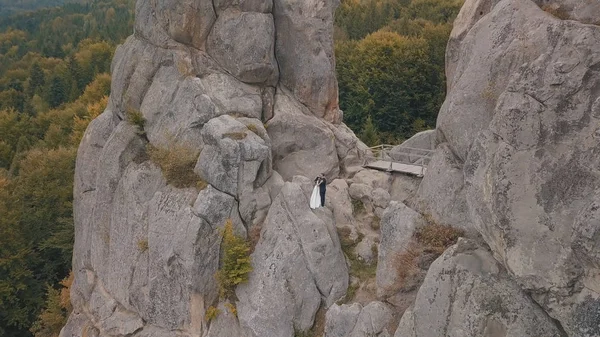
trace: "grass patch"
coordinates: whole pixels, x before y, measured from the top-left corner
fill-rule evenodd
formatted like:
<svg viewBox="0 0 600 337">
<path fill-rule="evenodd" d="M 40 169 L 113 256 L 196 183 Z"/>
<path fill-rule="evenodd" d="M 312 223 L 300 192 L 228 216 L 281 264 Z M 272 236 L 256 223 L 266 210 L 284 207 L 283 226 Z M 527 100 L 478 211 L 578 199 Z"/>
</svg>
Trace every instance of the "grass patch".
<svg viewBox="0 0 600 337">
<path fill-rule="evenodd" d="M 145 128 L 146 120 L 143 115 L 141 111 L 132 108 L 128 108 L 125 113 L 125 116 L 128 123 L 136 127 L 136 133 L 141 136 L 146 136 Z"/>
<path fill-rule="evenodd" d="M 430 251 L 440 255 L 449 247 L 456 243 L 459 237 L 464 236 L 464 231 L 460 230 L 448 225 L 439 224 L 431 220 L 431 216 L 426 216 L 427 224 L 417 229 L 414 235 L 414 237 L 418 243 L 424 247 L 428 251 Z"/>
<path fill-rule="evenodd" d="M 247 126 L 248 130 L 249 130 L 254 133 L 258 135 L 259 135 L 258 127 L 254 124 L 248 124 Z"/>
<path fill-rule="evenodd" d="M 205 318 L 207 322 L 209 322 L 218 317 L 218 316 L 221 312 L 219 309 L 213 306 L 209 306 L 211 307 L 208 307 L 205 314 Z"/>
<path fill-rule="evenodd" d="M 351 199 L 352 209 L 352 214 L 355 216 L 365 211 L 365 207 L 363 202 L 361 200 Z"/>
<path fill-rule="evenodd" d="M 235 140 L 242 140 L 246 138 L 247 136 L 248 135 L 244 132 L 232 132 L 230 133 L 225 133 L 224 132 L 223 137 L 228 138 Z"/>
<path fill-rule="evenodd" d="M 208 185 L 203 179 L 194 172 L 194 168 L 196 164 L 199 155 L 199 151 L 181 145 L 173 144 L 167 148 L 163 148 L 147 145 L 147 152 L 151 161 L 157 164 L 160 168 L 168 184 L 172 185 L 178 188 L 185 188 L 194 187 L 199 190 L 203 189 Z"/>
<path fill-rule="evenodd" d="M 248 242 L 243 238 L 234 234 L 232 221 L 228 219 L 222 231 L 222 235 L 223 239 L 221 247 L 223 252 L 221 267 L 215 276 L 219 285 L 220 293 L 221 298 L 229 298 L 233 297 L 236 286 L 247 281 L 252 270 L 250 254 L 250 247 Z"/>
<path fill-rule="evenodd" d="M 147 251 L 149 248 L 148 240 L 146 239 L 142 239 L 144 240 L 139 240 L 137 243 L 138 248 L 142 253 Z"/>
<path fill-rule="evenodd" d="M 360 284 L 358 283 L 351 283 L 353 284 L 349 284 L 346 294 L 343 298 L 336 302 L 336 304 L 340 305 L 349 303 L 353 301 L 359 288 L 360 288 Z"/>
<path fill-rule="evenodd" d="M 347 227 L 338 229 L 338 234 L 340 238 L 341 247 L 344 254 L 348 260 L 350 265 L 350 269 L 349 271 L 350 275 L 358 278 L 362 281 L 375 277 L 377 267 L 376 263 L 370 264 L 361 259 L 355 254 L 354 249 L 358 243 L 365 237 L 359 233 L 357 239 L 353 240 L 350 237 L 351 230 Z"/>
</svg>

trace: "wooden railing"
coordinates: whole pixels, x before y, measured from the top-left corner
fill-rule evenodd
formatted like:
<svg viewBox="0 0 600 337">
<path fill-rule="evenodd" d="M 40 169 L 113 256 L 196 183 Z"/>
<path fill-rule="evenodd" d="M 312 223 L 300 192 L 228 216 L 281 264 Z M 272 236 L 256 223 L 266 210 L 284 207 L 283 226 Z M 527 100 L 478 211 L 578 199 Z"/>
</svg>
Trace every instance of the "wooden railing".
<svg viewBox="0 0 600 337">
<path fill-rule="evenodd" d="M 382 161 L 389 162 L 389 167 L 388 171 L 393 171 L 392 168 L 393 163 L 397 163 L 401 164 L 419 166 L 421 167 L 421 176 L 424 173 L 435 151 L 434 150 L 406 147 L 399 147 L 393 151 L 392 151 L 396 146 L 385 144 L 381 144 L 370 148 L 372 155 L 367 157 L 367 162 L 370 163 L 376 161 Z"/>
</svg>

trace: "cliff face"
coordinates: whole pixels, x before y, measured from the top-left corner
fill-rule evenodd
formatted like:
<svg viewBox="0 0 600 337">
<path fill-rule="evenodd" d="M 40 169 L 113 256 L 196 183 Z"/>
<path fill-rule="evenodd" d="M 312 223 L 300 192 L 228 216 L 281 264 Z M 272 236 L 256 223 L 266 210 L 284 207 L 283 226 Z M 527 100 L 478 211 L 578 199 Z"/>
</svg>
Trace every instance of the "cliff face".
<svg viewBox="0 0 600 337">
<path fill-rule="evenodd" d="M 422 211 L 430 212 L 436 219 L 476 230 L 512 280 L 564 330 L 559 335 L 578 336 L 600 336 L 598 309 L 600 305 L 599 223 L 597 218 L 599 178 L 598 163 L 598 124 L 600 101 L 600 27 L 588 23 L 598 23 L 598 1 L 512 1 L 475 0 L 466 2 L 456 22 L 447 53 L 448 95 L 439 115 L 437 129 L 439 149 L 417 195 Z M 419 321 L 431 305 L 417 301 L 412 314 L 412 336 L 432 336 Z M 445 310 L 448 320 L 439 324 L 456 333 L 458 328 L 451 320 L 459 316 L 454 312 Z M 550 336 L 557 333 L 528 332 L 507 335 Z M 438 296 L 432 304 L 446 306 Z M 456 308 L 459 300 L 451 299 L 451 307 Z M 431 298 L 422 287 L 420 296 Z M 503 322 L 503 331 L 513 331 Z"/>
<path fill-rule="evenodd" d="M 345 294 L 349 276 L 330 213 L 316 214 L 309 210 L 301 185 L 284 182 L 299 174 L 311 178 L 323 173 L 331 178 L 344 173 L 346 168 L 362 161 L 366 148 L 340 121 L 332 42 L 332 16 L 338 2 L 327 0 L 158 0 L 137 1 L 135 32 L 116 52 L 112 66 L 112 93 L 106 111 L 91 123 L 81 143 L 77 157 L 74 210 L 76 227 L 73 266 L 75 277 L 72 294 L 74 311 L 60 336 L 293 336 L 294 328 L 305 330 L 311 327 L 322 298 L 329 305 Z M 240 289 L 237 317 L 225 310 L 209 328 L 205 315 L 208 306 L 221 306 L 214 276 L 219 266 L 221 237 L 218 230 L 230 218 L 238 235 L 263 227 L 263 238 L 256 248 L 252 281 Z M 205 188 L 171 182 L 160 166 L 192 155 L 191 169 L 209 185 Z M 155 149 L 175 151 L 160 163 L 153 158 Z M 143 125 L 126 121 L 139 111 L 145 120 Z"/>
</svg>

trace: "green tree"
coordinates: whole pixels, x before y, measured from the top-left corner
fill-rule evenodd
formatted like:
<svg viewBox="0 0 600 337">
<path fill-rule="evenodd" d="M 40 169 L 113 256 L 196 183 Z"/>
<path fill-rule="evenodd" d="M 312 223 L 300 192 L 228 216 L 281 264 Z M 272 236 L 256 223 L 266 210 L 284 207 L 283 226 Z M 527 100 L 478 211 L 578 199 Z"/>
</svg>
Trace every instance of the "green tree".
<svg viewBox="0 0 600 337">
<path fill-rule="evenodd" d="M 45 74 L 38 62 L 35 62 L 30 69 L 29 82 L 27 93 L 29 97 L 33 97 L 33 95 L 37 93 L 39 94 L 41 89 L 45 86 Z"/>
<path fill-rule="evenodd" d="M 51 108 L 55 108 L 65 102 L 67 98 L 66 86 L 62 77 L 58 75 L 55 75 L 51 77 L 47 96 L 47 100 Z"/>
<path fill-rule="evenodd" d="M 371 116 L 368 116 L 364 125 L 362 133 L 360 135 L 360 139 L 367 145 L 371 147 L 382 144 L 377 130 L 377 129 L 373 123 Z"/>
</svg>

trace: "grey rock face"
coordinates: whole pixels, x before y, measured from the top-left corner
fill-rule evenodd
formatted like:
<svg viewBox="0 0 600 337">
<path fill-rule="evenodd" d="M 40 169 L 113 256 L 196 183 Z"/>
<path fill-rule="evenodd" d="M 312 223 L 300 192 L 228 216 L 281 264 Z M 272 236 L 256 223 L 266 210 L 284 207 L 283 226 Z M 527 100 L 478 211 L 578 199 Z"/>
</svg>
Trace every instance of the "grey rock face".
<svg viewBox="0 0 600 337">
<path fill-rule="evenodd" d="M 427 173 L 418 188 L 417 194 L 412 203 L 414 208 L 419 210 L 421 213 L 430 215 L 434 221 L 466 230 L 468 232 L 474 231 L 466 199 L 463 166 L 460 161 L 455 157 L 447 143 L 444 143 L 439 146 L 428 167 Z"/>
<path fill-rule="evenodd" d="M 424 219 L 416 212 L 400 202 L 392 201 L 383 214 L 381 221 L 381 241 L 379 248 L 376 277 L 377 287 L 377 296 L 382 297 L 393 295 L 398 289 L 399 285 L 397 284 L 398 276 L 398 268 L 403 267 L 398 264 L 397 256 L 407 249 L 416 228 L 420 225 L 424 223 Z"/>
<path fill-rule="evenodd" d="M 238 79 L 244 82 L 253 83 L 264 83 L 275 86 L 278 76 L 278 67 L 275 59 L 274 48 L 274 36 L 275 30 L 272 15 L 252 12 L 240 12 L 234 9 L 229 9 L 219 15 L 208 41 L 207 48 L 209 54 L 220 64 Z"/>
<path fill-rule="evenodd" d="M 557 336 L 562 336 L 560 329 L 556 326 L 550 317 L 522 292 L 517 283 L 509 279 L 506 274 L 489 252 L 460 238 L 459 243 L 449 249 L 432 264 L 422 285 L 413 308 L 405 313 L 394 336 L 398 337 L 495 336 Z"/>
<path fill-rule="evenodd" d="M 219 313 L 215 319 L 211 323 L 209 328 L 207 337 L 245 337 L 244 333 L 240 327 L 237 319 L 234 313 L 233 314 L 225 304 L 222 302 L 216 307 L 219 311 Z"/>
<path fill-rule="evenodd" d="M 237 304 L 240 323 L 245 330 L 248 336 L 294 336 L 294 329 L 305 331 L 312 326 L 315 313 L 321 304 L 321 297 L 327 307 L 345 294 L 348 283 L 348 273 L 345 262 L 333 224 L 323 221 L 312 212 L 308 206 L 308 200 L 298 184 L 286 183 L 272 205 L 262 230 L 260 240 L 252 256 L 253 270 L 248 283 L 238 287 L 236 293 L 239 300 Z"/>
<path fill-rule="evenodd" d="M 597 15 L 600 10 L 600 2 L 596 1 L 559 0 L 534 0 L 544 10 L 558 18 L 564 20 L 575 20 L 583 23 L 599 25 L 600 24 L 600 20 Z"/>
<path fill-rule="evenodd" d="M 325 122 L 309 114 L 302 112 L 306 109 L 285 94 L 278 93 L 275 98 L 275 117 L 267 123 L 267 130 L 272 141 L 272 148 L 274 159 L 274 169 L 279 172 L 287 182 L 295 175 L 300 175 L 313 178 L 324 173 L 328 178 L 337 177 L 339 170 L 339 163 L 334 135 Z"/>
<path fill-rule="evenodd" d="M 332 306 L 328 311 L 326 316 L 325 337 L 368 337 L 372 336 L 379 337 L 390 336 L 386 328 L 387 324 L 392 320 L 392 311 L 385 303 L 375 301 L 370 303 L 364 307 L 357 303 L 350 305 Z"/>
<path fill-rule="evenodd" d="M 450 90 L 438 118 L 438 133 L 445 144 L 439 149 L 419 190 L 416 204 L 439 220 L 447 219 L 452 225 L 464 223 L 478 232 L 511 276 L 549 315 L 558 320 L 568 336 L 599 336 L 598 326 L 585 311 L 597 305 L 600 294 L 597 280 L 596 246 L 594 205 L 599 182 L 595 174 L 597 144 L 597 103 L 599 78 L 597 69 L 600 59 L 598 27 L 555 17 L 557 13 L 547 8 L 543 10 L 532 1 L 468 1 L 459 16 L 448 47 L 449 81 Z M 560 5 L 571 18 L 585 22 L 577 8 L 592 8 L 597 2 L 550 1 L 549 5 Z"/>
<path fill-rule="evenodd" d="M 309 108 L 311 113 L 330 122 L 339 122 L 340 115 L 338 107 L 338 92 L 333 49 L 333 13 L 339 2 L 335 1 L 309 0 L 274 0 L 274 7 L 273 12 L 276 30 L 276 55 L 280 68 L 280 83 L 292 92 L 294 97 Z"/>
<path fill-rule="evenodd" d="M 247 125 L 230 116 L 225 115 L 212 120 L 204 126 L 202 133 L 204 148 L 200 155 L 195 171 L 209 183 L 217 189 L 234 197 L 239 201 L 239 207 L 240 215 L 245 223 L 251 223 L 262 199 L 268 199 L 267 206 L 270 201 L 269 194 L 255 193 L 255 186 L 262 186 L 271 175 L 271 152 L 269 148 L 269 138 L 260 121 L 251 119 L 245 120 Z M 256 130 L 256 134 L 250 130 Z M 266 138 L 261 138 L 259 134 Z"/>
<path fill-rule="evenodd" d="M 214 5 L 218 15 L 223 11 L 228 8 L 236 8 L 244 12 L 245 12 L 271 13 L 273 5 L 273 0 L 213 0 Z"/>
</svg>

